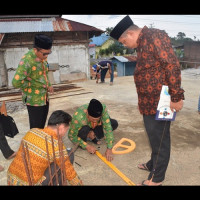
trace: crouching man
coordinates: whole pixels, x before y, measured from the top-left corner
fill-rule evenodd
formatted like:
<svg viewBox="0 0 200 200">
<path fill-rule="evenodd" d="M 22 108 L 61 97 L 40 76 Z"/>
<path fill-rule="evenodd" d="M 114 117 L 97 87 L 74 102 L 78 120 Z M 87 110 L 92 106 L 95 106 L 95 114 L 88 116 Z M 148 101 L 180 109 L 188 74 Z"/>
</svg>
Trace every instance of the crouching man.
<svg viewBox="0 0 200 200">
<path fill-rule="evenodd" d="M 113 160 L 112 149 L 114 140 L 113 131 L 118 128 L 118 123 L 115 119 L 111 119 L 109 115 L 107 110 L 106 105 L 95 99 L 92 99 L 89 104 L 85 104 L 79 107 L 75 112 L 72 118 L 69 129 L 68 134 L 69 139 L 74 143 L 79 145 L 82 149 L 86 149 L 89 153 L 93 154 L 96 152 L 96 148 L 92 145 L 88 144 L 87 141 L 90 140 L 96 144 L 100 144 L 102 138 L 105 138 L 106 143 L 107 147 L 105 154 L 106 159 L 109 161 Z"/>
<path fill-rule="evenodd" d="M 66 185 L 66 183 L 70 185 L 82 185 L 82 182 L 76 172 L 73 166 L 73 156 L 71 157 L 72 154 L 69 155 L 63 143 L 60 144 L 62 148 L 63 154 L 62 156 L 59 152 L 60 152 L 58 137 L 62 137 L 68 132 L 69 124 L 72 118 L 69 114 L 61 110 L 57 110 L 52 113 L 48 121 L 48 125 L 44 129 L 34 128 L 30 129 L 25 135 L 22 139 L 19 149 L 17 152 L 16 156 L 9 166 L 7 174 L 7 181 L 8 185 L 48 185 L 50 180 L 51 174 L 55 173 L 55 169 L 61 168 L 61 160 L 63 157 L 64 163 L 62 169 L 65 174 L 65 180 L 68 182 L 64 182 L 61 174 L 61 170 L 58 170 L 57 176 L 52 179 L 52 185 Z M 28 148 L 29 157 L 31 166 L 30 173 L 32 170 L 32 177 L 27 176 L 27 165 L 24 164 L 22 154 L 24 148 Z M 50 168 L 49 167 L 49 161 L 51 161 Z M 23 145 L 27 143 L 27 147 Z M 30 178 L 32 179 L 31 184 L 30 183 Z M 47 146 L 48 144 L 48 152 L 47 150 Z M 55 158 L 55 164 L 53 161 Z M 53 136 L 53 140 L 51 139 Z"/>
</svg>

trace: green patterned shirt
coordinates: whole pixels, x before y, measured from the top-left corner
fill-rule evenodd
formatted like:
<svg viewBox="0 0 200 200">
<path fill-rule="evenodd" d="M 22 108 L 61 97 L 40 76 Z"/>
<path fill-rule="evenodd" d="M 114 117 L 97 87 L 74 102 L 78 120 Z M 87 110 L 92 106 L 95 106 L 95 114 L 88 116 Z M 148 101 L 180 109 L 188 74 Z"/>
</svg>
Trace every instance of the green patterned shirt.
<svg viewBox="0 0 200 200">
<path fill-rule="evenodd" d="M 89 104 L 86 104 L 79 107 L 74 114 L 71 122 L 70 125 L 68 133 L 68 136 L 71 141 L 76 144 L 77 142 L 84 150 L 86 147 L 87 143 L 83 141 L 79 136 L 78 138 L 78 131 L 83 127 L 81 126 L 87 125 L 92 128 L 92 126 L 91 122 L 88 121 L 87 114 L 87 109 Z M 106 143 L 108 148 L 112 148 L 113 146 L 114 139 L 113 132 L 111 124 L 109 115 L 105 104 L 102 104 L 103 106 L 102 116 L 98 124 L 98 125 L 102 124 L 105 138 Z"/>
<path fill-rule="evenodd" d="M 46 100 L 48 100 L 48 87 L 51 86 L 48 75 L 48 65 L 47 61 L 41 61 L 36 55 L 33 49 L 31 49 L 24 55 L 20 61 L 12 82 L 13 86 L 16 88 L 21 88 L 22 92 L 22 101 L 28 105 L 35 106 L 41 106 L 46 105 Z"/>
</svg>

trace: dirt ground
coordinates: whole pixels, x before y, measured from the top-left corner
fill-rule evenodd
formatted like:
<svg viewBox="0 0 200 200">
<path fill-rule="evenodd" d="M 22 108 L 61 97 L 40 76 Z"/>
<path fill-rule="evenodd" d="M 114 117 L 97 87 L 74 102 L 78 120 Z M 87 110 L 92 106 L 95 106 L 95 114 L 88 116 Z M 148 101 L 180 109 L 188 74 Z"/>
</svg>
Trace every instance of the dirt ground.
<svg viewBox="0 0 200 200">
<path fill-rule="evenodd" d="M 148 161 L 150 157 L 151 151 L 147 137 L 143 124 L 142 117 L 137 108 L 137 95 L 134 81 L 132 76 L 115 77 L 113 86 L 109 86 L 109 79 L 106 79 L 106 83 L 102 84 L 96 84 L 95 80 L 91 80 L 74 83 L 78 86 L 83 88 L 90 93 L 65 97 L 51 100 L 49 115 L 54 111 L 58 109 L 62 109 L 68 112 L 72 115 L 78 106 L 89 102 L 91 98 L 96 98 L 106 104 L 111 118 L 117 119 L 119 124 L 118 129 L 114 131 L 115 139 L 115 144 L 122 138 L 127 138 L 133 140 L 136 144 L 136 148 L 130 153 L 120 155 L 115 154 L 112 163 L 118 169 L 135 184 L 140 183 L 147 178 L 149 172 L 137 169 L 137 164 Z M 175 186 L 178 185 L 200 185 L 200 181 L 199 177 L 200 171 L 200 116 L 197 111 L 200 88 L 199 90 L 200 80 L 199 71 L 184 70 L 182 73 L 182 86 L 185 91 L 185 99 L 183 109 L 178 113 L 175 121 L 171 125 L 171 155 L 170 160 L 163 185 Z M 75 169 L 83 181 L 84 185 L 128 185 L 124 180 L 107 165 L 96 155 L 91 155 L 85 150 L 78 148 L 75 153 L 75 161 L 80 165 L 74 164 Z M 19 130 L 19 134 L 13 138 L 7 138 L 9 144 L 13 150 L 17 151 L 21 139 L 29 128 L 28 117 L 26 108 L 19 102 L 19 109 L 8 109 L 8 113 L 14 118 Z M 0 185 L 7 185 L 6 173 L 11 161 L 4 158 L 0 151 L 0 164 L 4 166 L 5 170 L 0 173 Z M 102 155 L 105 151 L 105 141 L 100 145 L 95 145 Z M 73 145 L 66 136 L 63 141 L 67 147 L 73 147 Z"/>
</svg>

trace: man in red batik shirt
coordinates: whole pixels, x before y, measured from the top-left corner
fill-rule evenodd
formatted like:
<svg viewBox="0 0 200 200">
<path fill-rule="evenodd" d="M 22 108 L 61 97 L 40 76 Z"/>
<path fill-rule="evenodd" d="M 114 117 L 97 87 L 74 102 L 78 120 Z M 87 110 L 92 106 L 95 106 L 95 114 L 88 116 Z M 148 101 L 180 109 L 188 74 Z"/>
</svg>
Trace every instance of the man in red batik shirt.
<svg viewBox="0 0 200 200">
<path fill-rule="evenodd" d="M 155 120 L 156 113 L 162 87 L 162 85 L 167 85 L 169 88 L 169 93 L 171 97 L 170 107 L 172 111 L 176 109 L 176 113 L 181 110 L 183 106 L 184 95 L 184 91 L 181 87 L 181 71 L 179 62 L 174 52 L 170 43 L 170 39 L 165 31 L 160 30 L 153 28 L 149 28 L 145 26 L 142 29 L 135 25 L 129 16 L 126 16 L 116 25 L 110 34 L 110 36 L 122 43 L 125 47 L 132 48 L 136 48 L 137 54 L 137 63 L 134 75 L 134 80 L 136 85 L 138 96 L 138 102 L 139 110 L 143 117 L 145 127 L 150 143 L 152 150 L 151 159 L 147 162 L 143 164 L 139 164 L 138 168 L 146 170 L 150 172 L 147 180 L 144 180 L 141 185 L 161 185 L 164 180 L 170 156 L 170 121 Z"/>
</svg>

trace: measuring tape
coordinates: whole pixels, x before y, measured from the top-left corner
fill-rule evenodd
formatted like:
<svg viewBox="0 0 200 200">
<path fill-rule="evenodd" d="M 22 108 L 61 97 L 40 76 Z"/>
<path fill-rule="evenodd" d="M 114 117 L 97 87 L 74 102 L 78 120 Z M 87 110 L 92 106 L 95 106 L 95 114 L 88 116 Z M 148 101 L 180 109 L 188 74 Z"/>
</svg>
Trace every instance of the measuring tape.
<svg viewBox="0 0 200 200">
<path fill-rule="evenodd" d="M 127 185 L 136 185 L 128 178 L 119 170 L 110 162 L 103 156 L 102 155 L 102 154 L 97 151 L 96 150 L 96 155 L 103 161 L 116 173 L 127 183 L 129 184 Z"/>
</svg>

